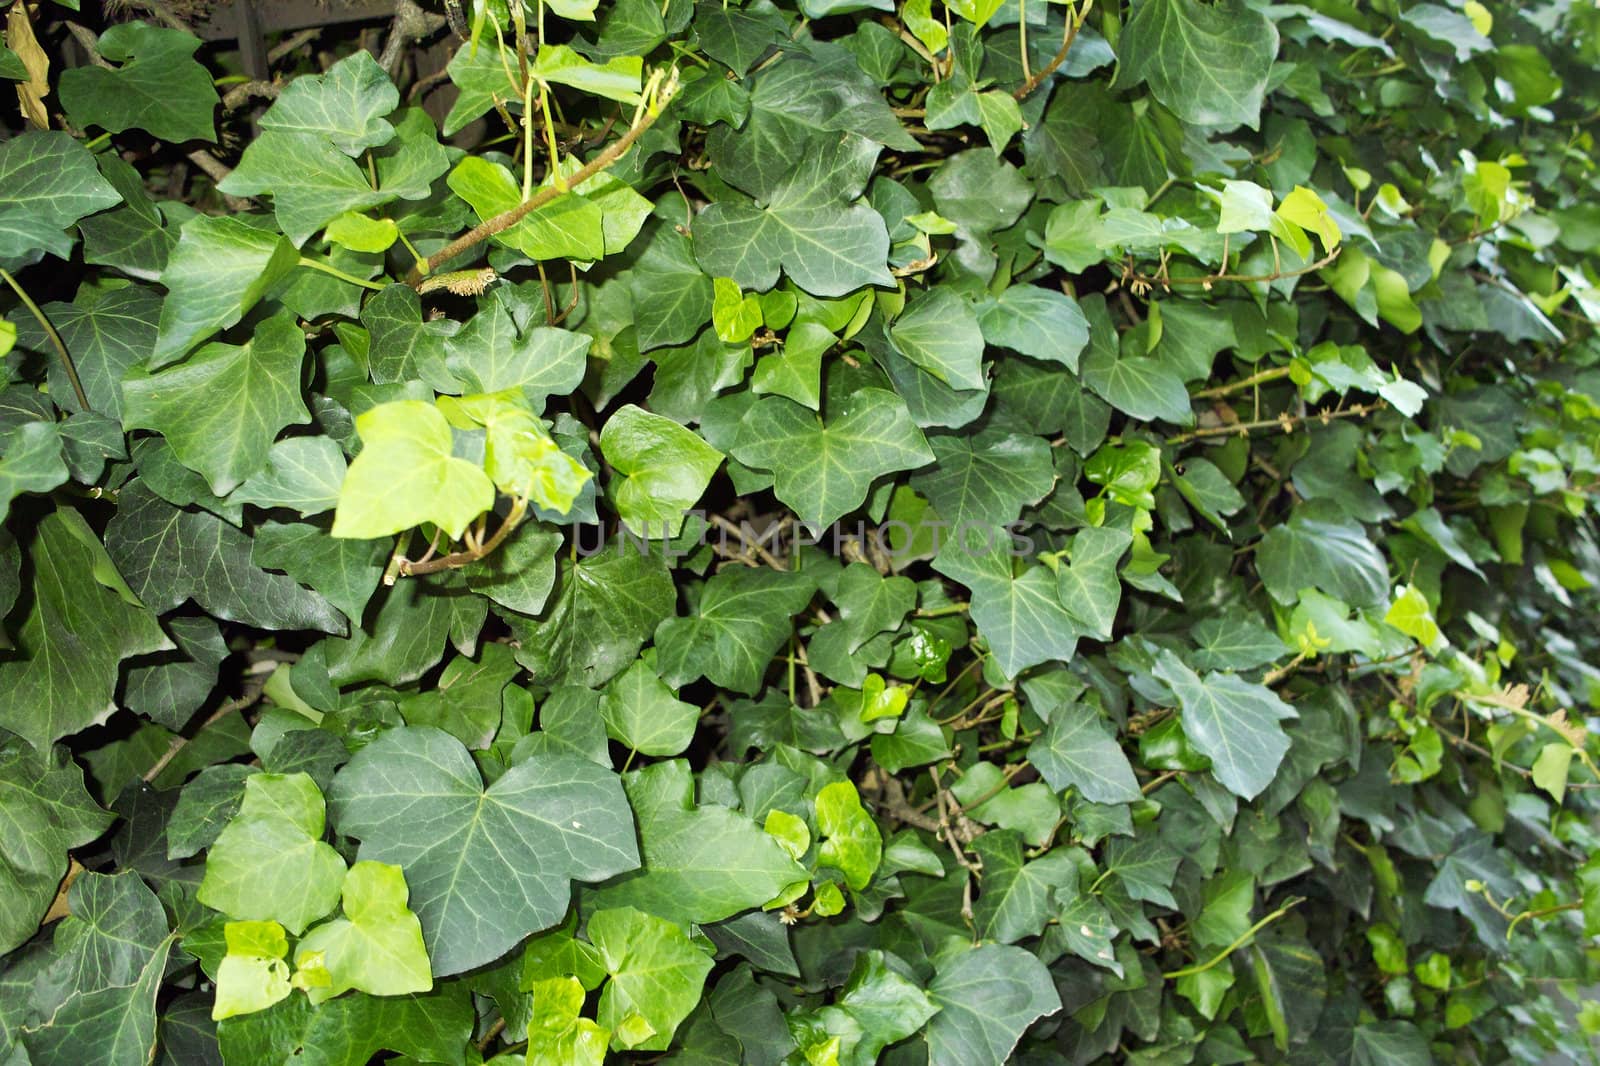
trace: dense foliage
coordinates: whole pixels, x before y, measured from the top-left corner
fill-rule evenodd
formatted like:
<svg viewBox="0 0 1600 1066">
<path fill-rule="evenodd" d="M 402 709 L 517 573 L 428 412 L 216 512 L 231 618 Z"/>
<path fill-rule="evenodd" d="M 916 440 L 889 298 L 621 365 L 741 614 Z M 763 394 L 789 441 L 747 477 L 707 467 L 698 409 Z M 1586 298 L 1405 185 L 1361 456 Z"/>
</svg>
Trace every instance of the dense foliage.
<svg viewBox="0 0 1600 1066">
<path fill-rule="evenodd" d="M 1600 550 L 1591 504 L 1600 481 L 1599 9 L 1587 1 L 1208 0 L 497 0 L 401 10 L 391 28 L 303 33 L 273 49 L 274 80 L 247 82 L 234 54 L 178 29 L 208 5 L 129 2 L 110 14 L 11 0 L 0 57 L 9 127 L 0 167 L 0 1055 L 7 1063 L 360 1064 L 388 1051 L 408 1062 L 530 1064 L 1389 1063 L 1586 1060 L 1600 1022 L 1596 795 Z M 421 65 L 429 41 L 454 54 L 436 77 Z"/>
</svg>

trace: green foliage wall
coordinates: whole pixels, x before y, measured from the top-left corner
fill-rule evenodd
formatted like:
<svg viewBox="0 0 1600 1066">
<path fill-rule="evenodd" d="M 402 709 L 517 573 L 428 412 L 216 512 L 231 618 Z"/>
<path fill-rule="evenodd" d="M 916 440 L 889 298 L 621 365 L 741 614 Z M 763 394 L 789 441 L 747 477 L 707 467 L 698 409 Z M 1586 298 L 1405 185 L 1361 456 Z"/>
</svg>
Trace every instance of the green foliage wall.
<svg viewBox="0 0 1600 1066">
<path fill-rule="evenodd" d="M 0 175 L 0 1057 L 13 1064 L 298 1063 L 598 1064 L 1421 1063 L 1592 1059 L 1600 904 L 1596 824 L 1596 487 L 1600 482 L 1600 196 L 1593 137 L 1600 106 L 1600 9 L 1586 2 L 1155 0 L 498 0 L 403 11 L 375 37 L 341 29 L 284 42 L 271 83 L 245 83 L 231 54 L 178 29 L 194 5 L 127 2 L 142 22 L 11 0 L 0 62 L 8 102 Z M 454 54 L 439 78 L 418 67 L 430 40 Z"/>
</svg>

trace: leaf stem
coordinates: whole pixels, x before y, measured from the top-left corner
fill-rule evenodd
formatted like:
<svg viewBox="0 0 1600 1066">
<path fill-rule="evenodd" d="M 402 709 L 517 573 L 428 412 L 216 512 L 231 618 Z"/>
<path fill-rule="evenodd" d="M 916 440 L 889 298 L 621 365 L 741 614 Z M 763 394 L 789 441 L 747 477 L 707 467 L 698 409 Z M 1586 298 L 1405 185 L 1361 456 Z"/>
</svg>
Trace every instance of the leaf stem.
<svg viewBox="0 0 1600 1066">
<path fill-rule="evenodd" d="M 1313 412 L 1298 416 L 1281 415 L 1277 418 L 1205 427 L 1168 437 L 1165 443 L 1171 445 L 1184 443 L 1196 439 L 1237 434 L 1246 435 L 1255 430 L 1276 428 L 1286 433 L 1292 433 L 1297 426 L 1314 421 L 1319 421 L 1326 424 L 1334 419 L 1360 417 L 1388 408 L 1387 404 L 1381 401 L 1370 404 L 1360 405 L 1341 410 Z"/>
<path fill-rule="evenodd" d="M 1063 65 L 1077 36 L 1094 5 L 1094 0 L 1085 0 L 1081 9 L 1067 19 L 1067 28 L 1062 46 L 1054 58 L 1043 68 L 1026 79 L 1022 86 L 1013 91 L 1013 95 L 1016 100 L 1021 101 L 1034 91 L 1039 85 Z"/>
<path fill-rule="evenodd" d="M 308 257 L 302 256 L 299 260 L 299 265 L 325 273 L 348 283 L 374 291 L 381 291 L 386 287 L 384 284 L 356 277 L 330 265 Z"/>
<path fill-rule="evenodd" d="M 1281 366 L 1262 371 L 1235 382 L 1199 391 L 1191 394 L 1191 399 L 1203 399 L 1224 396 L 1288 376 L 1290 372 L 1290 366 Z"/>
<path fill-rule="evenodd" d="M 1222 962 L 1238 949 L 1246 944 L 1262 929 L 1283 917 L 1303 900 L 1297 897 L 1291 899 L 1278 909 L 1257 922 L 1237 938 L 1221 952 L 1205 963 L 1161 974 L 1164 980 L 1173 980 L 1206 972 Z"/>
<path fill-rule="evenodd" d="M 552 185 L 540 189 L 522 203 L 483 222 L 430 256 L 425 263 L 426 270 L 415 268 L 407 275 L 406 283 L 416 287 L 426 272 L 433 270 L 478 244 L 515 225 L 529 214 L 559 197 L 564 192 Z M 572 175 L 566 182 L 569 189 L 574 189 L 616 163 L 653 124 L 677 92 L 678 84 L 675 75 L 668 79 L 658 95 L 655 107 L 646 109 L 622 136 Z"/>
<path fill-rule="evenodd" d="M 16 294 L 45 332 L 56 349 L 78 402 L 85 412 L 92 409 L 81 382 L 75 364 L 58 332 L 41 310 L 11 273 L 0 267 L 0 276 Z"/>
</svg>

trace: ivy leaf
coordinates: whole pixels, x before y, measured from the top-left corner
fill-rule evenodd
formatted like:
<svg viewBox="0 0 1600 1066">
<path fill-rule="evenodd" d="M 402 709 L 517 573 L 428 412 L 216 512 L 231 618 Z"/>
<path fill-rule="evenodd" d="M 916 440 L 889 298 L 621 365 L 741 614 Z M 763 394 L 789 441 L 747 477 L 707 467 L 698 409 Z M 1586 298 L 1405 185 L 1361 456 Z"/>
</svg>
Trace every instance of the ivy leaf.
<svg viewBox="0 0 1600 1066">
<path fill-rule="evenodd" d="M 979 304 L 978 319 L 985 342 L 1006 347 L 1025 355 L 1062 364 L 1074 373 L 1078 371 L 1080 355 L 1090 342 L 1089 324 L 1078 304 L 1066 295 L 1031 285 L 1014 285 L 1007 288 L 997 297 Z"/>
<path fill-rule="evenodd" d="M 911 486 L 925 495 L 952 530 L 968 526 L 1001 527 L 1015 522 L 1025 506 L 1038 502 L 1052 490 L 1056 479 L 1050 445 L 1040 437 L 986 430 L 974 435 L 940 434 L 928 439 L 936 460 L 931 468 L 913 475 Z"/>
<path fill-rule="evenodd" d="M 615 545 L 591 557 L 558 565 L 552 600 L 543 618 L 528 621 L 515 616 L 508 619 L 521 640 L 518 661 L 550 684 L 579 684 L 594 688 L 607 682 L 637 657 L 639 650 L 661 620 L 673 612 L 677 590 L 660 559 Z"/>
<path fill-rule="evenodd" d="M 971 305 L 948 288 L 935 288 L 912 300 L 889 328 L 890 337 L 902 356 L 958 391 L 985 388 L 982 366 L 985 338 Z"/>
<path fill-rule="evenodd" d="M 115 875 L 83 873 L 68 891 L 69 914 L 57 928 L 45 971 L 30 990 L 33 1002 L 19 1035 L 33 1062 L 63 1061 L 78 1053 L 93 1056 L 94 1061 L 129 1066 L 150 1061 L 156 1047 L 156 998 L 174 937 L 168 934 L 166 916 L 154 893 L 131 870 Z"/>
<path fill-rule="evenodd" d="M 463 1048 L 473 1036 L 473 1007 L 465 986 L 456 985 L 424 995 L 380 997 L 349 993 L 314 1007 L 306 996 L 293 995 L 268 1010 L 227 1019 L 218 1025 L 217 1034 L 223 1061 L 278 1066 L 357 1066 L 384 1050 L 394 1050 L 422 1062 L 463 1063 Z"/>
<path fill-rule="evenodd" d="M 265 193 L 272 195 L 274 214 L 282 230 L 297 247 L 339 216 L 373 207 L 394 199 L 393 194 L 375 190 L 354 160 L 336 148 L 321 134 L 267 130 L 249 144 L 234 170 L 218 184 L 219 191 L 236 196 L 253 196 Z"/>
<path fill-rule="evenodd" d="M 294 510 L 302 516 L 316 515 L 336 507 L 341 486 L 348 468 L 346 461 L 337 444 L 329 436 L 292 437 L 276 442 L 268 451 L 264 468 L 252 475 L 231 494 L 231 500 L 267 508 L 282 507 Z"/>
<path fill-rule="evenodd" d="M 1117 564 L 1132 543 L 1132 536 L 1124 531 L 1103 527 L 1087 527 L 1074 537 L 1069 553 L 1071 562 L 1057 566 L 1057 595 L 1068 615 L 1084 628 L 1084 633 L 1103 641 L 1111 640 L 1121 593 L 1121 584 L 1117 575 Z"/>
<path fill-rule="evenodd" d="M 1118 354 L 1114 347 L 1096 343 L 1081 361 L 1082 382 L 1113 407 L 1139 421 L 1163 420 L 1177 424 L 1189 424 L 1192 420 L 1189 395 L 1178 373 L 1156 358 Z"/>
<path fill-rule="evenodd" d="M 84 217 L 121 203 L 121 196 L 99 173 L 92 155 L 78 140 L 63 132 L 31 130 L 0 144 L 0 267 L 12 270 L 37 262 L 46 250 L 61 257 L 70 254 L 71 242 L 61 232 Z"/>
<path fill-rule="evenodd" d="M 644 536 L 676 537 L 681 530 L 686 510 L 697 503 L 725 456 L 679 423 L 628 404 L 609 414 L 601 433 L 600 447 L 606 461 L 621 478 L 612 480 L 606 488 L 626 528 Z"/>
<path fill-rule="evenodd" d="M 67 481 L 69 476 L 62 450 L 62 435 L 55 422 L 34 421 L 25 423 L 0 439 L 0 521 L 4 520 L 13 499 L 25 493 L 46 493 Z"/>
<path fill-rule="evenodd" d="M 770 397 L 753 404 L 742 418 L 731 452 L 741 463 L 774 473 L 778 498 L 790 506 L 813 531 L 821 530 L 862 503 L 873 480 L 886 473 L 918 467 L 935 458 L 897 394 L 877 388 L 861 388 L 835 406 L 833 418 L 826 422 L 802 405 L 781 397 Z"/>
<path fill-rule="evenodd" d="M 1179 0 L 1144 0 L 1128 23 L 1117 50 L 1122 63 L 1117 79 L 1119 88 L 1147 81 L 1158 100 L 1189 124 L 1230 129 L 1242 124 L 1256 130 L 1279 39 L 1274 22 L 1242 0 L 1225 0 L 1210 6 Z"/>
<path fill-rule="evenodd" d="M 334 537 L 361 539 L 383 537 L 426 523 L 435 524 L 453 538 L 459 537 L 468 524 L 491 507 L 496 494 L 492 483 L 481 467 L 454 456 L 452 429 L 436 405 L 414 400 L 401 400 L 375 406 L 355 419 L 364 448 L 351 464 L 342 487 L 332 531 Z"/>
<path fill-rule="evenodd" d="M 304 523 L 286 524 L 266 522 L 256 528 L 251 549 L 251 561 L 255 566 L 283 571 L 295 580 L 315 590 L 349 619 L 359 621 L 372 594 L 378 586 L 390 545 L 383 540 L 351 540 L 331 537 L 324 529 Z"/>
<path fill-rule="evenodd" d="M 1250 800 L 1271 784 L 1290 742 L 1279 722 L 1299 715 L 1265 686 L 1248 683 L 1235 676 L 1213 672 L 1203 679 L 1169 651 L 1163 651 L 1157 659 L 1152 673 L 1170 687 L 1181 706 L 1183 731 L 1200 751 L 1212 759 L 1214 775 L 1233 793 Z"/>
<path fill-rule="evenodd" d="M 847 781 L 824 785 L 815 798 L 815 812 L 820 838 L 817 861 L 840 871 L 851 889 L 859 891 L 866 887 L 882 859 L 882 836 L 873 820 L 863 807 L 856 787 Z"/>
<path fill-rule="evenodd" d="M 448 372 L 462 382 L 467 392 L 490 393 L 518 389 L 536 411 L 549 395 L 568 395 L 582 382 L 592 338 L 584 334 L 547 327 L 528 327 L 519 331 L 505 301 L 496 294 L 480 302 L 480 308 L 461 331 L 443 340 Z"/>
<path fill-rule="evenodd" d="M 1298 601 L 1300 589 L 1312 587 L 1359 608 L 1385 604 L 1389 589 L 1388 566 L 1381 552 L 1371 541 L 1360 523 L 1344 518 L 1334 510 L 1307 505 L 1295 509 L 1287 522 L 1268 530 L 1256 550 L 1258 573 L 1275 601 L 1288 605 Z"/>
<path fill-rule="evenodd" d="M 344 155 L 355 156 L 367 149 L 382 146 L 392 139 L 396 130 L 383 118 L 399 108 L 399 92 L 371 54 L 358 50 L 319 75 L 303 75 L 293 78 L 259 121 L 264 130 L 298 134 L 313 134 L 332 142 Z"/>
<path fill-rule="evenodd" d="M 135 22 L 110 25 L 99 38 L 98 49 L 103 58 L 122 65 L 109 69 L 88 64 L 63 70 L 58 89 L 62 104 L 75 124 L 81 127 L 96 126 L 114 134 L 137 127 L 164 141 L 215 140 L 213 113 L 219 102 L 209 71 L 191 57 L 202 43 L 190 33 Z"/>
<path fill-rule="evenodd" d="M 463 389 L 448 369 L 447 342 L 457 334 L 459 323 L 449 319 L 424 321 L 419 295 L 409 285 L 391 284 L 367 302 L 361 313 L 361 322 L 371 334 L 369 360 L 373 381 L 379 384 L 402 383 L 420 378 L 439 392 L 456 393 Z"/>
<path fill-rule="evenodd" d="M 643 870 L 615 881 L 592 895 L 595 908 L 630 907 L 685 925 L 716 922 L 771 900 L 785 887 L 806 878 L 806 872 L 775 840 L 740 813 L 718 806 L 693 807 L 668 805 L 638 809 L 640 846 L 643 853 Z"/>
<path fill-rule="evenodd" d="M 644 352 L 666 345 L 677 345 L 693 340 L 711 316 L 714 298 L 713 281 L 696 265 L 690 240 L 670 227 L 660 226 L 648 239 L 648 243 L 635 261 L 628 287 L 638 316 L 635 325 L 639 351 Z"/>
<path fill-rule="evenodd" d="M 575 756 L 543 754 L 515 765 L 486 789 L 469 752 L 454 737 L 431 727 L 392 728 L 355 755 L 335 778 L 331 800 L 338 831 L 361 840 L 361 857 L 400 866 L 411 889 L 412 907 L 421 919 L 435 976 L 451 975 L 496 960 L 525 936 L 558 923 L 568 908 L 571 880 L 600 881 L 639 866 L 632 815 L 616 775 L 592 762 Z"/>
<path fill-rule="evenodd" d="M 602 991 L 597 1015 L 599 1023 L 612 1031 L 612 1046 L 619 1050 L 666 1050 L 678 1025 L 698 1006 L 705 979 L 714 965 L 710 952 L 692 940 L 675 923 L 630 907 L 598 910 L 589 919 L 585 932 L 599 953 L 610 979 Z"/>
<path fill-rule="evenodd" d="M 244 921 L 225 923 L 224 934 L 227 951 L 216 969 L 216 990 L 211 1017 L 216 1020 L 267 1009 L 291 994 L 292 989 L 287 959 L 288 943 L 283 927 L 275 921 Z"/>
<path fill-rule="evenodd" d="M 691 616 L 668 618 L 657 627 L 655 635 L 659 667 L 668 683 L 680 686 L 704 675 L 717 686 L 746 694 L 756 693 L 777 650 L 792 632 L 791 618 L 808 605 L 817 585 L 809 575 L 763 568 L 739 567 L 718 572 L 704 585 L 696 611 Z"/>
<path fill-rule="evenodd" d="M 269 628 L 308 628 L 337 634 L 346 630 L 345 622 L 321 596 L 303 588 L 291 579 L 265 572 L 251 563 L 251 538 L 212 514 L 178 509 L 157 497 L 141 479 L 122 491 L 117 512 L 107 527 L 107 548 L 139 598 L 159 612 L 169 611 L 191 597 L 215 616 Z"/>
<path fill-rule="evenodd" d="M 389 996 L 428 991 L 434 986 L 418 917 L 407 908 L 407 884 L 400 867 L 360 860 L 346 872 L 342 887 L 344 918 L 332 919 L 309 931 L 296 947 L 296 969 L 316 968 L 326 972 L 330 983 L 306 988 L 314 1005 L 354 988 L 371 994 Z"/>
<path fill-rule="evenodd" d="M 1061 1009 L 1061 1000 L 1048 971 L 1035 955 L 1018 947 L 988 944 L 942 958 L 938 963 L 927 993 L 940 1010 L 929 1022 L 926 1033 L 930 1066 L 1001 1066 L 1009 1057 L 1026 1028 L 1039 1018 Z"/>
<path fill-rule="evenodd" d="M 1055 577 L 1040 565 L 1027 565 L 1017 574 L 1006 531 L 987 528 L 964 532 L 982 532 L 986 538 L 980 545 L 964 534 L 945 543 L 934 563 L 935 569 L 971 590 L 971 618 L 993 651 L 996 664 L 1008 679 L 1028 668 L 1051 660 L 1070 661 L 1080 632 L 1057 596 Z"/>
<path fill-rule="evenodd" d="M 903 577 L 884 577 L 866 563 L 852 563 L 846 567 L 840 577 L 837 592 L 832 596 L 848 635 L 847 651 L 854 655 L 861 646 L 879 634 L 897 630 L 916 602 L 916 587 L 910 579 Z"/>
<path fill-rule="evenodd" d="M 146 286 L 132 285 L 106 293 L 90 304 L 52 302 L 43 308 L 73 357 L 92 410 L 120 420 L 123 410 L 121 383 L 128 371 L 146 360 L 155 346 L 161 303 L 159 296 Z M 57 374 L 53 360 L 50 377 L 52 393 L 68 409 L 76 410 L 76 401 L 65 373 Z"/>
<path fill-rule="evenodd" d="M 173 730 L 181 730 L 193 714 L 208 698 L 216 687 L 219 665 L 230 653 L 217 625 L 211 618 L 173 617 L 167 621 L 166 628 L 178 644 L 183 657 L 157 664 L 129 668 L 122 702 L 127 708 L 152 719 Z"/>
<path fill-rule="evenodd" d="M 1042 736 L 1029 747 L 1028 758 L 1053 789 L 1059 792 L 1071 787 L 1076 788 L 1090 802 L 1105 804 L 1131 803 L 1141 798 L 1139 786 L 1127 757 L 1118 743 L 1106 730 L 1096 709 L 1087 703 L 1074 702 L 1054 708 Z"/>
<path fill-rule="evenodd" d="M 196 896 L 201 903 L 236 918 L 277 921 L 297 936 L 311 923 L 331 911 L 336 906 L 346 867 L 338 853 L 321 839 L 324 831 L 324 799 L 312 780 L 306 773 L 283 774 L 260 773 L 246 779 L 242 806 L 207 852 L 205 874 Z"/>
<path fill-rule="evenodd" d="M 887 266 L 889 238 L 882 218 L 866 204 L 857 202 L 877 159 L 878 146 L 859 136 L 819 138 L 796 144 L 791 133 L 781 132 L 783 157 L 746 172 L 730 172 L 727 179 L 755 197 L 754 203 L 729 198 L 712 204 L 694 220 L 693 235 L 696 258 L 709 276 L 731 278 L 744 290 L 764 291 L 773 288 L 783 271 L 802 289 L 816 296 L 837 297 L 867 285 L 893 285 Z M 751 150 L 742 136 L 720 151 Z M 723 142 L 713 141 L 714 154 Z"/>
<path fill-rule="evenodd" d="M 16 635 L 17 654 L 0 662 L 0 690 L 7 693 L 0 726 L 24 738 L 42 754 L 56 740 L 104 721 L 115 709 L 114 695 L 121 659 L 169 649 L 173 646 L 154 619 L 128 589 L 99 541 L 77 511 L 62 508 L 40 520 L 29 549 L 32 577 L 32 601 Z"/>
<path fill-rule="evenodd" d="M 199 341 L 238 322 L 266 293 L 294 268 L 299 258 L 293 244 L 282 235 L 256 226 L 241 216 L 196 216 L 184 223 L 160 280 L 169 292 L 162 307 L 155 347 L 146 365 L 154 371 L 187 353 Z"/>
<path fill-rule="evenodd" d="M 9 952 L 33 935 L 68 867 L 68 849 L 86 845 L 108 828 L 115 816 L 100 809 L 84 789 L 82 772 L 61 749 L 41 755 L 14 743 L 0 751 L 0 817 L 10 828 L 0 839 L 0 884 L 11 904 L 0 912 L 0 951 Z"/>
<path fill-rule="evenodd" d="M 676 699 L 672 689 L 662 681 L 644 658 L 609 683 L 600 701 L 600 710 L 608 736 L 631 750 L 649 756 L 673 756 L 682 753 L 693 739 L 700 712 L 700 707 Z"/>
<path fill-rule="evenodd" d="M 526 1024 L 527 1048 L 526 1063 L 569 1064 L 573 1066 L 603 1066 L 611 1033 L 595 1022 L 581 1016 L 587 993 L 583 984 L 576 977 L 559 976 L 534 981 L 526 986 L 538 1008 Z"/>
<path fill-rule="evenodd" d="M 153 374 L 134 368 L 123 378 L 124 425 L 161 432 L 183 464 L 204 475 L 217 495 L 225 495 L 266 464 L 269 447 L 283 427 L 311 421 L 301 396 L 301 372 L 305 356 L 305 337 L 291 315 L 277 315 L 256 327 L 252 339 L 241 347 L 216 342 L 204 347 L 179 365 Z"/>
</svg>

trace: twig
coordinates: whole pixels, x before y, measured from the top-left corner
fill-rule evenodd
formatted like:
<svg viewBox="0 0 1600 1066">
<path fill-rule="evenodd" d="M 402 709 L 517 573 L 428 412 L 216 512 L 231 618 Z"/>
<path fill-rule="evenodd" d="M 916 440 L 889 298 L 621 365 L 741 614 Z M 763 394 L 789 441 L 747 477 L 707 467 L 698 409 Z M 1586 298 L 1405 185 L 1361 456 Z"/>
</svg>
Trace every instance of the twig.
<svg viewBox="0 0 1600 1066">
<path fill-rule="evenodd" d="M 718 528 L 733 534 L 752 553 L 769 567 L 779 570 L 789 570 L 788 566 L 775 556 L 758 540 L 754 539 L 742 528 L 720 514 L 711 514 L 709 517 L 712 524 Z"/>
<path fill-rule="evenodd" d="M 203 722 L 193 735 L 198 735 L 230 714 L 252 707 L 261 697 L 266 682 L 264 674 L 261 679 L 247 682 L 245 693 L 238 698 L 226 702 Z M 165 753 L 142 775 L 142 781 L 152 783 L 190 741 L 192 737 L 180 734 L 173 739 Z"/>
<path fill-rule="evenodd" d="M 192 32 L 192 27 L 179 18 L 167 5 L 159 0 L 120 0 L 123 4 L 143 10 L 150 14 L 170 28 L 186 32 Z"/>
<path fill-rule="evenodd" d="M 553 184 L 543 187 L 522 203 L 483 222 L 430 256 L 426 262 L 426 269 L 412 268 L 405 281 L 414 288 L 420 285 L 424 276 L 474 246 L 515 225 L 529 214 L 579 186 L 616 163 L 655 122 L 677 92 L 677 80 L 674 75 L 662 88 L 655 109 L 645 109 L 639 118 L 623 135 L 566 180 L 566 191 Z"/>
<path fill-rule="evenodd" d="M 480 1054 L 486 1053 L 488 1049 L 506 1026 L 506 1020 L 503 1015 L 492 1025 L 484 1037 L 476 1044 Z"/>
<path fill-rule="evenodd" d="M 1014 98 L 1019 101 L 1025 98 L 1064 64 L 1079 32 L 1094 4 L 1094 0 L 1085 0 L 1083 6 L 1074 16 L 1069 18 L 1065 37 L 1061 48 L 1051 62 L 1028 78 L 1013 94 Z"/>
<path fill-rule="evenodd" d="M 244 105 L 254 98 L 277 99 L 283 88 L 275 82 L 253 80 L 239 84 L 228 91 L 222 98 L 223 107 L 231 111 Z"/>
<path fill-rule="evenodd" d="M 433 14 L 423 10 L 412 0 L 398 0 L 392 25 L 379 60 L 379 65 L 392 77 L 403 55 L 406 45 L 411 41 L 424 39 L 443 28 L 447 21 L 444 15 Z"/>
<path fill-rule="evenodd" d="M 1267 283 L 1282 279 L 1297 277 L 1317 271 L 1331 265 L 1339 256 L 1342 249 L 1336 248 L 1322 258 L 1303 267 L 1287 271 L 1279 269 L 1267 274 L 1251 275 L 1224 273 L 1193 277 L 1169 277 L 1164 268 L 1156 275 L 1145 275 L 1132 270 L 1131 265 L 1125 269 L 1121 281 L 1138 293 L 1141 288 L 1159 287 L 1169 291 L 1175 285 L 1200 285 L 1208 288 L 1214 284 L 1227 282 L 1248 284 Z"/>
<path fill-rule="evenodd" d="M 295 33 L 270 49 L 267 54 L 267 58 L 269 65 L 284 58 L 306 44 L 312 42 L 323 33 L 324 27 L 313 27 Z"/>
<path fill-rule="evenodd" d="M 400 576 L 419 576 L 450 569 L 458 569 L 477 561 L 494 551 L 521 522 L 526 512 L 527 498 L 516 498 L 504 520 L 489 539 L 476 547 L 423 561 L 412 562 L 401 558 L 397 567 L 390 566 Z M 385 584 L 394 584 L 393 579 L 386 573 Z"/>
<path fill-rule="evenodd" d="M 1262 371 L 1235 382 L 1199 391 L 1191 394 L 1191 399 L 1204 399 L 1225 396 L 1261 384 L 1288 376 L 1291 367 L 1283 366 Z"/>
<path fill-rule="evenodd" d="M 1195 439 L 1236 434 L 1247 435 L 1254 430 L 1275 428 L 1290 434 L 1301 424 L 1313 421 L 1321 421 L 1324 425 L 1334 419 L 1360 417 L 1388 408 L 1387 402 L 1379 401 L 1371 404 L 1359 405 L 1341 410 L 1310 412 L 1300 416 L 1281 415 L 1277 418 L 1205 427 L 1169 437 L 1165 444 L 1180 444 Z"/>
</svg>

